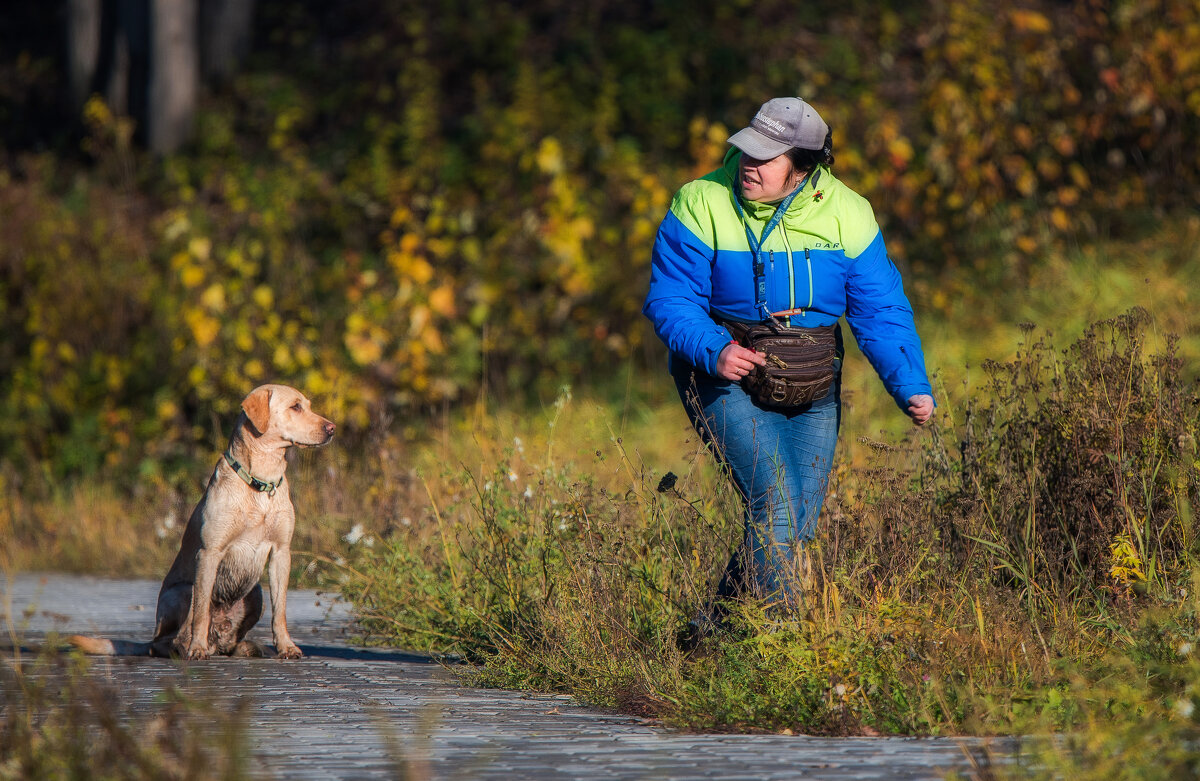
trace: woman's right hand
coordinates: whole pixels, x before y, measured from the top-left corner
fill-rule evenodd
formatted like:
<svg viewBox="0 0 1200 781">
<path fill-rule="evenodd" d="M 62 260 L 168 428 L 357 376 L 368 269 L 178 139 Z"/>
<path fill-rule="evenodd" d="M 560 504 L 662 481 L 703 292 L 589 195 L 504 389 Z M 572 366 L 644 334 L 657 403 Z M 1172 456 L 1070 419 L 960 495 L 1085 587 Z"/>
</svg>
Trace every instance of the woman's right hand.
<svg viewBox="0 0 1200 781">
<path fill-rule="evenodd" d="M 911 396 L 908 400 L 908 406 L 906 412 L 917 426 L 922 426 L 932 418 L 935 408 L 935 403 L 933 397 L 927 394 L 918 394 Z"/>
<path fill-rule="evenodd" d="M 741 380 L 757 365 L 763 365 L 766 361 L 765 357 L 759 353 L 732 342 L 719 354 L 716 366 L 717 376 L 723 379 L 736 382 Z"/>
</svg>

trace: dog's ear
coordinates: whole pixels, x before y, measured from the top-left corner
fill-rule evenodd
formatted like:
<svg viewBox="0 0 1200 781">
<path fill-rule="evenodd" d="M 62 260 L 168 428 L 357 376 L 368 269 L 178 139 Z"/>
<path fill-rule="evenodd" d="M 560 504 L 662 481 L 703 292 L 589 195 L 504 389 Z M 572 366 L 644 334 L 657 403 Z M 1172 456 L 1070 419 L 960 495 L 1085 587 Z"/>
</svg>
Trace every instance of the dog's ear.
<svg viewBox="0 0 1200 781">
<path fill-rule="evenodd" d="M 271 393 L 270 388 L 263 386 L 251 392 L 243 401 L 241 406 L 258 435 L 262 435 L 266 430 L 270 419 L 269 404 Z"/>
</svg>

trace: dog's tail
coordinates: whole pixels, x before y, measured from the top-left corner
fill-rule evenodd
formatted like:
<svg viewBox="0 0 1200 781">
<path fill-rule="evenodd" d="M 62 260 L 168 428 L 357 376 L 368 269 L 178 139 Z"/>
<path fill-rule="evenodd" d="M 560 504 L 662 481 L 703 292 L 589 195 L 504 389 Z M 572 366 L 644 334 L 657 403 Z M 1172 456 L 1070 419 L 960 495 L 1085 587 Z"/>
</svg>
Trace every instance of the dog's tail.
<svg viewBox="0 0 1200 781">
<path fill-rule="evenodd" d="M 146 656 L 151 655 L 151 643 L 122 640 L 114 640 L 78 635 L 72 635 L 65 638 L 65 642 L 89 655 L 112 656 Z"/>
</svg>

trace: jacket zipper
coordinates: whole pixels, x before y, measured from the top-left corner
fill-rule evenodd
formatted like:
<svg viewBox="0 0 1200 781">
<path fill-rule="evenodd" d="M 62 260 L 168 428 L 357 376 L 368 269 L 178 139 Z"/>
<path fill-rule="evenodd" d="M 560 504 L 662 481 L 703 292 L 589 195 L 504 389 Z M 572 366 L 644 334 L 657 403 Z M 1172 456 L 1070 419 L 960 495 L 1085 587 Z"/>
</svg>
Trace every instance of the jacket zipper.
<svg viewBox="0 0 1200 781">
<path fill-rule="evenodd" d="M 806 313 L 807 309 L 812 309 L 814 300 L 814 284 L 811 257 L 809 248 L 804 249 L 808 275 L 808 304 L 805 312 L 802 312 L 802 316 Z"/>
<path fill-rule="evenodd" d="M 774 253 L 772 249 L 771 251 L 768 251 L 769 263 L 769 277 L 773 284 L 774 281 Z M 771 309 L 770 302 L 770 294 L 773 286 L 768 286 L 768 294 L 767 307 L 769 311 Z"/>
<path fill-rule="evenodd" d="M 787 255 L 788 269 L 788 285 L 789 297 L 788 310 L 795 309 L 795 278 L 792 251 L 787 237 L 786 230 L 782 235 Z"/>
</svg>

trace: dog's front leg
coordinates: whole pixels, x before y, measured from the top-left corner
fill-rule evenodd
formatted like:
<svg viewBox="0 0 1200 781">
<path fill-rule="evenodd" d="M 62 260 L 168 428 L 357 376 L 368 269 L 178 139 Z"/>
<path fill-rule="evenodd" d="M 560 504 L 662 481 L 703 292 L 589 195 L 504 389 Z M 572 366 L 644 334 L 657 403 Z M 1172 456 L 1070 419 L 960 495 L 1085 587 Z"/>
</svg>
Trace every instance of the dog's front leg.
<svg viewBox="0 0 1200 781">
<path fill-rule="evenodd" d="M 206 659 L 210 654 L 209 639 L 211 601 L 218 567 L 221 557 L 218 552 L 202 547 L 197 553 L 195 579 L 193 585 L 190 615 L 191 623 L 191 637 L 184 656 L 192 660 Z"/>
<path fill-rule="evenodd" d="M 288 631 L 286 621 L 286 596 L 290 572 L 290 546 L 277 546 L 272 549 L 269 566 L 270 594 L 272 613 L 272 630 L 277 659 L 299 659 L 304 655 L 292 640 Z"/>
</svg>

